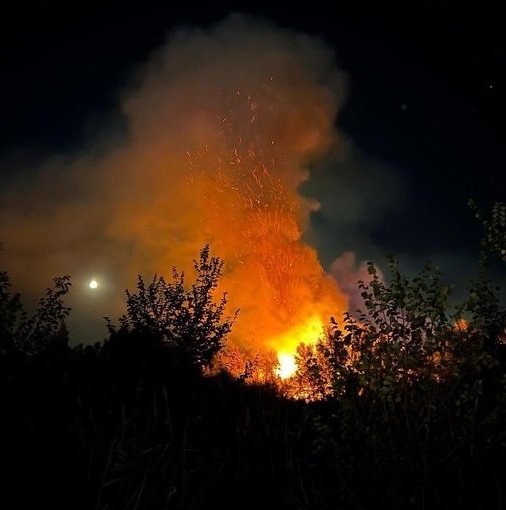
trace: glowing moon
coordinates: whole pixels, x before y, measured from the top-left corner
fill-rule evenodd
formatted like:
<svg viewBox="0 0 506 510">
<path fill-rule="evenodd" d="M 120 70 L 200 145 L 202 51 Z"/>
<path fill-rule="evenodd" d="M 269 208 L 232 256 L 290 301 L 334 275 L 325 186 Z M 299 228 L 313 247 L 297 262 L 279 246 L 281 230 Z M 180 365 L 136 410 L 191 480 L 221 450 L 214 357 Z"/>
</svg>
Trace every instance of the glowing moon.
<svg viewBox="0 0 506 510">
<path fill-rule="evenodd" d="M 98 286 L 98 282 L 94 279 L 90 281 L 89 286 L 92 289 L 96 289 Z"/>
</svg>

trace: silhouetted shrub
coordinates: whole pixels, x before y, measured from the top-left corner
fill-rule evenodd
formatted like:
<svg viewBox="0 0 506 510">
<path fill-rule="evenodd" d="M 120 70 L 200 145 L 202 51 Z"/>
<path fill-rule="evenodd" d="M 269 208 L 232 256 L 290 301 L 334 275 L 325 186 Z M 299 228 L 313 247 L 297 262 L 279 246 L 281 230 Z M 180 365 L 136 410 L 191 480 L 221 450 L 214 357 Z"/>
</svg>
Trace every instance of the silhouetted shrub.
<svg viewBox="0 0 506 510">
<path fill-rule="evenodd" d="M 186 287 L 185 274 L 172 268 L 172 282 L 167 282 L 164 277 L 155 275 L 152 281 L 146 285 L 142 277 L 138 277 L 137 292 L 126 291 L 127 301 L 127 313 L 119 319 L 119 328 L 107 318 L 110 337 L 109 342 L 115 344 L 124 353 L 128 342 L 138 353 L 162 345 L 178 360 L 187 365 L 205 369 L 209 367 L 213 359 L 223 346 L 237 316 L 238 311 L 231 317 L 224 317 L 227 301 L 225 292 L 220 300 L 216 302 L 215 294 L 222 271 L 223 261 L 216 257 L 210 257 L 208 244 L 200 252 L 199 261 L 194 260 L 195 282 Z M 124 343 L 120 348 L 119 343 Z"/>
</svg>

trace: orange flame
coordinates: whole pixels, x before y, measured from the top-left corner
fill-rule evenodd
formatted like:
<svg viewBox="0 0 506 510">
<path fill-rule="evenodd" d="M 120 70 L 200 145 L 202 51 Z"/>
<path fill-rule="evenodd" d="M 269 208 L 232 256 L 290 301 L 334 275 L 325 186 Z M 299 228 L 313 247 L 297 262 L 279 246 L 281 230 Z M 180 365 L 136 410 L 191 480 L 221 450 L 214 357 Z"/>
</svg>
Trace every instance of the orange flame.
<svg viewBox="0 0 506 510">
<path fill-rule="evenodd" d="M 297 186 L 307 176 L 290 168 L 293 163 L 287 155 L 280 159 L 276 147 L 276 139 L 261 137 L 255 132 L 255 124 L 262 120 L 262 110 L 252 95 L 238 92 L 235 96 L 223 98 L 224 109 L 229 115 L 217 114 L 222 124 L 213 147 L 206 145 L 202 150 L 188 154 L 189 166 L 185 179 L 193 197 L 202 197 L 200 227 L 219 253 L 228 263 L 222 286 L 227 290 L 231 306 L 242 310 L 232 335 L 233 340 L 243 346 L 259 344 L 270 347 L 277 353 L 280 366 L 278 373 L 281 377 L 288 377 L 295 369 L 293 358 L 298 343 L 315 343 L 331 316 L 346 310 L 347 300 L 334 279 L 324 273 L 315 250 L 303 241 L 302 236 L 311 208 L 310 202 L 298 194 Z"/>
<path fill-rule="evenodd" d="M 296 349 L 301 343 L 306 344 L 314 344 L 321 336 L 324 332 L 325 325 L 321 317 L 313 315 L 300 324 L 278 336 L 270 340 L 270 342 L 277 353 L 279 366 L 276 372 L 278 376 L 284 379 L 288 378 L 294 374 L 297 368 L 295 360 Z"/>
</svg>

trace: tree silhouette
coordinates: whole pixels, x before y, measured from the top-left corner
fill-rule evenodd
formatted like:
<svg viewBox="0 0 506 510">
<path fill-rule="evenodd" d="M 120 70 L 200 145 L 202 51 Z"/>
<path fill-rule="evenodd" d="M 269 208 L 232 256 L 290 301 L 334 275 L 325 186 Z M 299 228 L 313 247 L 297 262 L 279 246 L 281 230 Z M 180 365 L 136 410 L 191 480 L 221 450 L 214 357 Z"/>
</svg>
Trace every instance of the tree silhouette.
<svg viewBox="0 0 506 510">
<path fill-rule="evenodd" d="M 0 348 L 6 353 L 15 351 L 30 356 L 36 356 L 44 353 L 53 348 L 60 346 L 67 346 L 68 340 L 68 331 L 66 325 L 66 320 L 72 309 L 64 304 L 64 297 L 68 292 L 71 285 L 70 276 L 57 277 L 53 278 L 53 286 L 47 289 L 45 296 L 39 300 L 38 306 L 34 313 L 30 315 L 23 305 L 19 293 L 11 293 L 11 284 L 7 272 L 0 272 Z"/>
<path fill-rule="evenodd" d="M 131 335 L 142 338 L 141 342 L 157 345 L 161 344 L 180 360 L 202 369 L 209 368 L 215 356 L 224 346 L 226 338 L 236 319 L 238 310 L 231 316 L 225 316 L 227 301 L 225 292 L 217 302 L 215 296 L 219 279 L 222 273 L 223 261 L 216 257 L 211 257 L 208 244 L 200 252 L 199 260 L 194 260 L 193 264 L 196 275 L 195 282 L 187 288 L 185 274 L 172 267 L 172 282 L 167 282 L 163 276 L 155 275 L 150 283 L 146 284 L 142 276 L 138 276 L 136 292 L 125 291 L 127 298 L 127 313 L 119 318 L 119 327 L 115 325 L 106 317 L 108 330 L 112 341 Z"/>
</svg>

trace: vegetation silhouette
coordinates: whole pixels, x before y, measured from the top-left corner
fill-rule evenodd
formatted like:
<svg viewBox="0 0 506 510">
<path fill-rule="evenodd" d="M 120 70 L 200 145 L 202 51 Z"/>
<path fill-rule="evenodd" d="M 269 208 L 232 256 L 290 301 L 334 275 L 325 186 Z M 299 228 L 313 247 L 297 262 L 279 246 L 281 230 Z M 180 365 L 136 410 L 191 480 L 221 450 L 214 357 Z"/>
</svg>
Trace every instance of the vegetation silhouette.
<svg viewBox="0 0 506 510">
<path fill-rule="evenodd" d="M 70 276 L 56 278 L 33 314 L 26 312 L 19 295 L 13 292 L 7 272 L 0 273 L 0 459 L 3 474 L 2 507 L 17 510 L 39 507 L 92 510 L 240 508 L 316 509 L 339 508 L 352 510 L 470 508 L 506 508 L 506 369 L 505 342 L 506 310 L 488 273 L 489 266 L 506 254 L 506 205 L 496 203 L 488 216 L 471 204 L 484 233 L 476 280 L 470 283 L 468 296 L 462 303 L 452 304 L 450 287 L 443 284 L 438 268 L 429 265 L 411 280 L 402 275 L 398 259 L 388 258 L 388 278 L 381 278 L 374 264 L 369 264 L 370 282 L 358 282 L 365 309 L 330 319 L 326 333 L 315 345 L 299 345 L 297 374 L 288 380 L 263 384 L 253 377 L 251 363 L 238 378 L 212 362 L 223 350 L 238 313 L 225 316 L 226 295 L 215 296 L 223 264 L 205 245 L 194 265 L 196 277 L 191 285 L 174 267 L 170 282 L 156 275 L 148 285 L 139 276 L 136 292 L 126 291 L 127 312 L 116 324 L 107 317 L 107 339 L 71 348 L 65 322 L 71 310 L 63 303 L 71 285 Z"/>
</svg>

